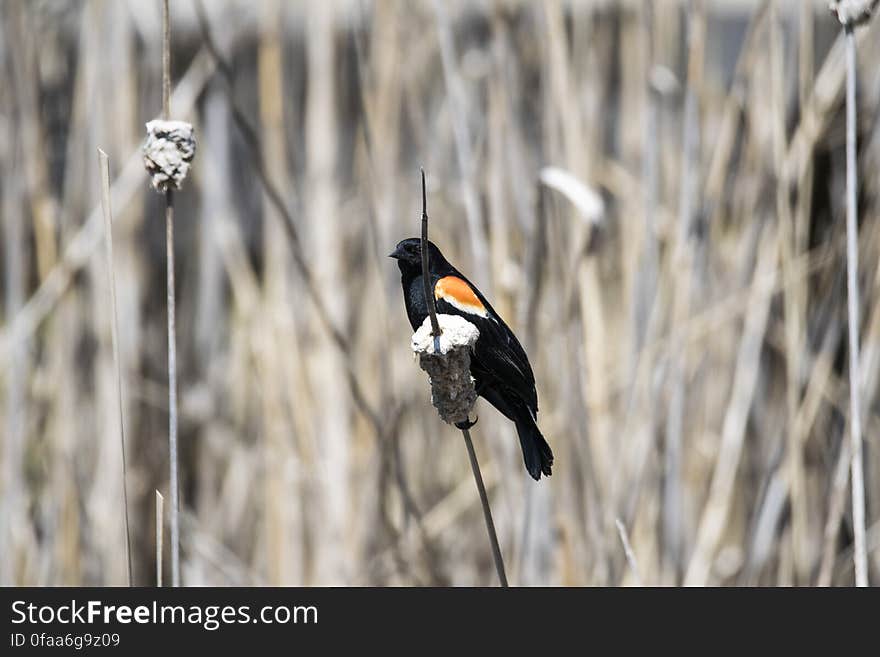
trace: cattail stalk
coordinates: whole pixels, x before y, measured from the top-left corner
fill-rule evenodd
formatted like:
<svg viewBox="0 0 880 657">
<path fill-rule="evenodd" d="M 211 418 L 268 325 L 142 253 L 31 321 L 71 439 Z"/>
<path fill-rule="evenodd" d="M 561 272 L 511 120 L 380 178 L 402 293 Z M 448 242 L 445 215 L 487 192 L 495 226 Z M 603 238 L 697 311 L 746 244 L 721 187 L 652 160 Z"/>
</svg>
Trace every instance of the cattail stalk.
<svg viewBox="0 0 880 657">
<path fill-rule="evenodd" d="M 428 263 L 428 218 L 426 206 L 426 185 L 424 169 L 421 169 L 422 205 L 421 234 L 421 261 L 423 276 L 423 289 L 430 316 L 432 331 L 432 335 L 438 336 L 442 333 L 437 319 L 435 303 L 431 288 Z"/>
<path fill-rule="evenodd" d="M 167 303 L 168 362 L 169 396 L 169 458 L 171 507 L 170 511 L 172 586 L 176 587 L 180 585 L 179 542 L 178 444 L 176 345 L 174 254 L 174 211 L 172 187 L 169 183 L 165 191 L 166 249 L 167 265 L 166 269 Z M 170 64 L 171 60 L 169 0 L 163 0 L 162 97 L 162 118 L 170 121 Z"/>
<path fill-rule="evenodd" d="M 857 183 L 858 177 L 856 151 L 856 45 L 852 23 L 845 25 L 846 67 L 847 71 L 846 88 L 846 196 L 847 270 L 847 282 L 850 366 L 849 370 L 850 396 L 850 421 L 852 458 L 851 465 L 855 580 L 856 586 L 866 587 L 868 582 L 865 528 L 865 509 L 861 418 L 859 358 L 859 314 L 857 208 Z"/>
<path fill-rule="evenodd" d="M 461 429 L 478 492 L 492 551 L 494 564 L 502 587 L 507 588 L 508 584 L 505 568 L 489 503 L 481 471 L 467 424 L 459 424 Z M 423 207 L 422 212 L 421 237 L 421 261 L 424 292 L 431 322 L 432 335 L 434 336 L 434 354 L 440 354 L 439 336 L 442 332 L 437 318 L 434 297 L 430 280 L 427 252 L 428 238 L 428 222 L 425 175 L 422 168 L 421 173 Z"/>
<path fill-rule="evenodd" d="M 461 429 L 467 450 L 471 467 L 479 494 L 485 522 L 491 545 L 495 567 L 502 587 L 507 589 L 508 585 L 503 559 L 500 548 L 483 479 L 471 437 L 468 429 Z"/>
</svg>

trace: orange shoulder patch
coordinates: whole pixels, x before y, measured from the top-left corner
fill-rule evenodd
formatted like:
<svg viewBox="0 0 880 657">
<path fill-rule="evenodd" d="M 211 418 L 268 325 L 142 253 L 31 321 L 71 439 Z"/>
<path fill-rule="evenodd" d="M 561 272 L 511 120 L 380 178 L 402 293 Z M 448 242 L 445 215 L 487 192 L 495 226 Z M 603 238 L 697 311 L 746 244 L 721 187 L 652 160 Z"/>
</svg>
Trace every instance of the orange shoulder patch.
<svg viewBox="0 0 880 657">
<path fill-rule="evenodd" d="M 488 314 L 485 307 L 471 288 L 464 280 L 455 276 L 447 276 L 438 280 L 434 288 L 434 294 L 436 299 L 442 299 L 458 309 L 462 311 L 467 312 L 485 317 Z"/>
</svg>

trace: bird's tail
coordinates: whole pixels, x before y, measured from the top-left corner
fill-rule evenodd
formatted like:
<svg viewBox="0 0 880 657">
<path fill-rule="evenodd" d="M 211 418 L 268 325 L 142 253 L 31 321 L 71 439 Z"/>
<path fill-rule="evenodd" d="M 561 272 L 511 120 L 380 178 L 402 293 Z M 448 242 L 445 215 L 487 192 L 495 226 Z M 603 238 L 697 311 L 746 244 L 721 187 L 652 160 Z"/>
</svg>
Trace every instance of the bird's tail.
<svg viewBox="0 0 880 657">
<path fill-rule="evenodd" d="M 554 458 L 551 448 L 544 438 L 530 413 L 526 411 L 515 422 L 517 431 L 521 445 L 525 466 L 531 477 L 536 480 L 540 480 L 542 473 L 547 476 L 551 475 Z"/>
</svg>

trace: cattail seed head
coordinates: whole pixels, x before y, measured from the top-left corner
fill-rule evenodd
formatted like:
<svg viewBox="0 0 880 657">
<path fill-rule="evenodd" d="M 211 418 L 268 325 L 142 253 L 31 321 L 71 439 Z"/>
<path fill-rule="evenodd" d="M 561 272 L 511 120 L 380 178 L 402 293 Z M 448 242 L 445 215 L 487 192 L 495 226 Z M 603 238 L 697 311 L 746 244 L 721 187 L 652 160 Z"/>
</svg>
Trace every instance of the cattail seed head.
<svg viewBox="0 0 880 657">
<path fill-rule="evenodd" d="M 151 177 L 151 185 L 156 191 L 165 192 L 172 183 L 175 189 L 180 189 L 194 157 L 196 148 L 193 125 L 182 121 L 167 121 L 157 119 L 146 123 L 147 137 L 143 147 L 144 165 Z"/>
<path fill-rule="evenodd" d="M 459 316 L 442 314 L 438 314 L 437 319 L 443 334 L 436 337 L 432 335 L 430 318 L 426 318 L 424 322 L 412 337 L 412 349 L 419 357 L 421 368 L 428 373 L 431 382 L 432 402 L 441 417 L 445 422 L 453 424 L 467 421 L 469 413 L 476 401 L 474 381 L 470 373 L 470 357 L 471 351 L 479 335 L 479 330 L 472 324 Z"/>
</svg>

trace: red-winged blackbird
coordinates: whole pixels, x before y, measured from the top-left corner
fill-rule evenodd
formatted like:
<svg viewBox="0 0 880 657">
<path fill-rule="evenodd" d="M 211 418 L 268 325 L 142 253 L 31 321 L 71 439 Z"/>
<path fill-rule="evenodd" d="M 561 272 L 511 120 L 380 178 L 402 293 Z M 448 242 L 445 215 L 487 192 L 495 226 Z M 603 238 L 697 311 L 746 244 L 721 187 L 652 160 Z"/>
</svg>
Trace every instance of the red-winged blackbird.
<svg viewBox="0 0 880 657">
<path fill-rule="evenodd" d="M 534 376 L 525 351 L 511 330 L 493 309 L 482 294 L 470 281 L 448 262 L 434 243 L 428 242 L 428 268 L 438 314 L 460 315 L 479 329 L 479 335 L 471 359 L 471 373 L 475 381 L 475 391 L 515 424 L 519 438 L 527 471 L 535 480 L 539 480 L 542 473 L 549 477 L 554 458 L 550 447 L 537 427 L 536 418 L 538 407 Z M 400 241 L 390 257 L 397 259 L 402 278 L 402 284 L 407 315 L 414 331 L 421 326 L 428 314 L 422 277 L 421 242 L 417 237 Z"/>
</svg>

